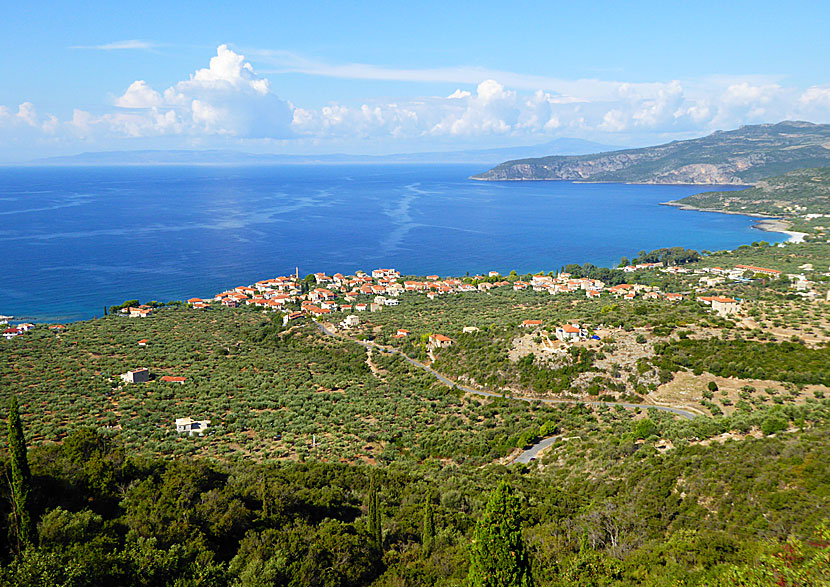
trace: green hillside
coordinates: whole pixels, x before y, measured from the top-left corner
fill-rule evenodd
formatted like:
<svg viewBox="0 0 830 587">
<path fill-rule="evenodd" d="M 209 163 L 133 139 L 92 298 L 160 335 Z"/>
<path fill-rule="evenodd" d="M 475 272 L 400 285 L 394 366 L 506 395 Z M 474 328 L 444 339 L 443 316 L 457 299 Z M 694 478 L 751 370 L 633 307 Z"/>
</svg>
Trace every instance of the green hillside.
<svg viewBox="0 0 830 587">
<path fill-rule="evenodd" d="M 556 156 L 508 161 L 472 178 L 480 180 L 577 180 L 646 183 L 713 184 L 751 184 L 763 178 L 785 173 L 795 169 L 830 165 L 830 126 L 797 121 L 786 121 L 781 123 L 746 126 L 730 131 L 719 131 L 705 137 L 643 148 L 608 152 L 582 156 Z"/>
</svg>

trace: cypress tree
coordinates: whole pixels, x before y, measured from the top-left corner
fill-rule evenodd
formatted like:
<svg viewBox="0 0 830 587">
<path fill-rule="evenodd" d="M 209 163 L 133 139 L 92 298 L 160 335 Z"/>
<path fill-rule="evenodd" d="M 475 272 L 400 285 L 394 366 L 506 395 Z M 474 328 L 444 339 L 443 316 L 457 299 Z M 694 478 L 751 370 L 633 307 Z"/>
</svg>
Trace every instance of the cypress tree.
<svg viewBox="0 0 830 587">
<path fill-rule="evenodd" d="M 373 543 L 378 550 L 382 550 L 382 530 L 377 487 L 374 470 L 370 476 L 370 486 L 368 500 L 368 507 L 369 529 L 371 539 Z"/>
<path fill-rule="evenodd" d="M 423 556 L 430 556 L 434 543 L 435 534 L 433 508 L 432 504 L 431 495 L 428 493 L 425 500 L 424 509 L 424 514 L 422 538 Z"/>
<path fill-rule="evenodd" d="M 503 480 L 491 494 L 484 513 L 477 524 L 471 549 L 471 560 L 467 583 L 471 587 L 532 587 L 533 583 L 527 554 L 525 550 L 521 533 L 520 505 L 509 484 Z"/>
<path fill-rule="evenodd" d="M 31 498 L 32 480 L 27 458 L 27 451 L 25 438 L 19 413 L 17 398 L 13 395 L 10 403 L 8 415 L 8 441 L 11 458 L 11 476 L 10 485 L 12 502 L 12 527 L 17 543 L 18 553 L 27 546 L 35 544 L 37 537 L 31 514 Z"/>
</svg>

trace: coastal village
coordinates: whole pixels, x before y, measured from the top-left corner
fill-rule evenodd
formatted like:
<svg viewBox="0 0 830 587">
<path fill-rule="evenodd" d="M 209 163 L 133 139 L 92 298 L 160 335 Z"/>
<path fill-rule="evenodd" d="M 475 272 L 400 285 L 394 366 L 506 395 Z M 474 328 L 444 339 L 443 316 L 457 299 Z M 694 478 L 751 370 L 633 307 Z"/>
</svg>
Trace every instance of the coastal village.
<svg viewBox="0 0 830 587">
<path fill-rule="evenodd" d="M 419 277 L 406 276 L 396 269 L 375 269 L 370 272 L 357 271 L 353 275 L 316 273 L 301 278 L 298 271 L 293 275 L 275 277 L 227 289 L 209 298 L 190 297 L 184 305 L 198 312 L 210 312 L 218 309 L 257 309 L 268 315 L 276 314 L 278 322 L 286 329 L 305 322 L 317 323 L 323 332 L 355 340 L 372 339 L 378 331 L 377 319 L 369 317 L 402 305 L 396 316 L 405 318 L 407 305 L 465 296 L 486 296 L 500 291 L 509 292 L 518 308 L 525 293 L 540 301 L 539 295 L 563 296 L 578 308 L 578 300 L 607 300 L 613 304 L 643 300 L 670 305 L 692 300 L 707 308 L 713 316 L 745 318 L 746 300 L 730 295 L 731 285 L 785 280 L 792 295 L 805 300 L 824 300 L 817 283 L 807 278 L 805 274 L 817 275 L 810 264 L 802 266 L 804 273 L 785 273 L 779 270 L 747 264 L 710 267 L 639 263 L 618 267 L 617 275 L 631 276 L 630 282 L 612 285 L 596 279 L 575 276 L 565 271 L 520 276 L 514 273 L 506 277 L 496 271 L 472 276 L 443 278 L 436 274 Z M 607 338 L 612 341 L 619 333 L 603 324 L 586 320 L 546 323 L 530 311 L 516 326 L 527 335 L 517 337 L 510 353 L 512 361 L 534 352 L 543 362 L 565 357 L 568 346 L 587 344 L 594 349 Z M 439 350 L 454 346 L 457 336 L 479 332 L 479 326 L 467 325 L 457 329 L 423 332 L 407 323 L 399 323 L 386 341 L 394 346 L 407 340 L 422 341 L 426 354 L 420 357 L 427 366 L 436 362 Z M 182 373 L 153 373 L 160 365 L 138 365 L 114 378 L 117 384 L 184 385 L 189 379 Z M 179 434 L 202 436 L 209 428 L 211 419 L 196 419 L 194 414 L 178 414 L 172 425 Z M 152 303 L 126 306 L 116 310 L 122 319 L 151 319 L 164 305 Z M 3 337 L 7 340 L 23 336 L 39 326 L 29 323 L 9 326 L 7 319 Z M 673 291 L 662 291 L 649 276 L 679 277 Z M 59 335 L 67 326 L 54 323 L 47 327 Z M 154 341 L 144 337 L 134 343 L 145 348 Z M 580 381 L 588 383 L 587 374 Z"/>
<path fill-rule="evenodd" d="M 339 312 L 350 315 L 337 324 L 346 330 L 360 324 L 359 314 L 379 312 L 386 307 L 400 305 L 402 294 L 417 293 L 432 301 L 440 296 L 486 293 L 496 288 L 509 288 L 516 292 L 529 291 L 554 295 L 584 292 L 585 298 L 596 299 L 604 296 L 626 300 L 641 299 L 677 302 L 690 298 L 710 307 L 717 315 L 726 316 L 740 312 L 743 300 L 723 295 L 701 295 L 706 291 L 731 283 L 745 283 L 754 278 L 788 279 L 793 290 L 801 297 L 815 299 L 820 296 L 816 283 L 807 279 L 804 274 L 785 274 L 781 271 L 757 266 L 738 264 L 731 268 L 666 266 L 661 263 L 644 263 L 621 267 L 622 272 L 657 271 L 667 274 L 697 277 L 697 284 L 689 290 L 677 292 L 663 292 L 657 287 L 634 283 L 624 283 L 610 286 L 596 279 L 574 277 L 566 272 L 532 275 L 528 281 L 502 275 L 496 271 L 463 278 L 442 278 L 435 274 L 418 279 L 402 276 L 397 269 L 375 269 L 368 273 L 359 270 L 353 275 L 314 273 L 301 280 L 298 270 L 293 276 L 281 276 L 235 287 L 219 293 L 212 298 L 190 298 L 185 302 L 196 310 L 208 310 L 215 304 L 230 308 L 250 306 L 273 312 L 281 312 L 284 327 L 305 317 L 324 322 L 330 314 Z M 120 308 L 119 315 L 131 318 L 146 318 L 152 316 L 155 308 L 149 304 Z M 9 326 L 8 316 L 0 323 L 7 326 L 2 333 L 7 340 L 24 334 L 36 326 L 30 322 Z M 537 325 L 531 318 L 521 326 Z M 50 325 L 49 329 L 62 329 L 64 325 Z M 401 330 L 398 337 L 408 336 L 407 330 Z M 564 334 L 574 334 L 569 330 L 564 330 Z M 138 341 L 143 346 L 148 341 Z"/>
</svg>

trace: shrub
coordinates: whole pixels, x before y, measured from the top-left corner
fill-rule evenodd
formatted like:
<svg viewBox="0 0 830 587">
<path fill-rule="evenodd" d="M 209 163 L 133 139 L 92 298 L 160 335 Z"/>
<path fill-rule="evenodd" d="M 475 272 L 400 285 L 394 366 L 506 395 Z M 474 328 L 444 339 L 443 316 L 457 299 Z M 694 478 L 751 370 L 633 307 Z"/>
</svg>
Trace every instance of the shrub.
<svg viewBox="0 0 830 587">
<path fill-rule="evenodd" d="M 779 415 L 770 415 L 762 422 L 761 429 L 765 435 L 771 435 L 786 429 L 787 425 L 787 421 Z"/>
</svg>

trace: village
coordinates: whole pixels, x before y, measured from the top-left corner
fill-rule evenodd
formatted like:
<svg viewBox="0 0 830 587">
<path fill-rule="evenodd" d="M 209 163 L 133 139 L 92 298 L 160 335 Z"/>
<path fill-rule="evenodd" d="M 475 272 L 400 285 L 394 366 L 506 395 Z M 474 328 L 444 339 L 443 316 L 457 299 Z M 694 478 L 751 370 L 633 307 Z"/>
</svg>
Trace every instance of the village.
<svg viewBox="0 0 830 587">
<path fill-rule="evenodd" d="M 702 292 L 730 283 L 747 283 L 753 278 L 789 278 L 791 288 L 804 298 L 814 299 L 819 296 L 815 283 L 807 280 L 804 274 L 784 274 L 778 270 L 739 264 L 732 268 L 665 266 L 661 263 L 643 263 L 619 268 L 627 274 L 643 271 L 656 271 L 672 275 L 690 275 L 699 277 L 693 290 L 678 292 L 663 292 L 657 287 L 634 283 L 626 283 L 609 286 L 599 280 L 587 278 L 575 278 L 566 272 L 532 275 L 528 281 L 504 276 L 496 271 L 463 278 L 442 278 L 437 275 L 428 275 L 420 280 L 405 278 L 395 269 L 375 269 L 369 274 L 359 270 L 353 275 L 314 273 L 301 280 L 298 269 L 294 276 L 281 276 L 235 287 L 217 294 L 212 298 L 191 298 L 186 301 L 195 310 L 208 310 L 213 303 L 226 307 L 252 306 L 282 313 L 283 326 L 304 318 L 320 320 L 335 312 L 348 314 L 339 324 L 344 328 L 352 328 L 360 324 L 359 313 L 382 311 L 384 307 L 399 306 L 403 293 L 419 293 L 431 300 L 447 295 L 485 293 L 495 288 L 510 288 L 515 292 L 529 291 L 553 295 L 583 292 L 589 300 L 607 296 L 625 300 L 642 299 L 676 302 L 692 297 L 722 317 L 738 313 L 742 304 L 741 299 L 720 295 L 698 295 Z M 145 318 L 154 314 L 154 305 L 139 305 L 119 309 L 119 315 L 132 318 Z M 21 335 L 35 327 L 31 322 L 7 327 L 1 334 L 7 340 Z M 577 334 L 573 330 L 585 331 L 576 325 L 561 325 L 557 331 L 559 340 L 572 340 Z M 52 329 L 64 328 L 62 325 L 51 325 Z M 398 335 L 404 338 L 408 333 L 403 330 Z M 804 266 L 804 270 L 812 270 L 812 266 Z M 4 317 L 6 325 L 11 317 Z M 445 339 L 440 344 L 449 344 Z"/>
<path fill-rule="evenodd" d="M 691 299 L 708 307 L 713 315 L 726 317 L 741 313 L 745 300 L 727 295 L 730 283 L 741 284 L 756 280 L 789 280 L 788 289 L 805 300 L 819 297 L 814 283 L 801 274 L 785 274 L 781 271 L 750 265 L 737 264 L 730 268 L 669 266 L 658 263 L 644 263 L 619 268 L 633 282 L 611 285 L 597 279 L 578 277 L 564 271 L 522 276 L 513 273 L 506 277 L 495 271 L 472 276 L 442 278 L 435 274 L 422 277 L 403 276 L 397 269 L 376 269 L 369 272 L 357 271 L 352 275 L 316 273 L 301 278 L 298 269 L 294 275 L 276 277 L 222 291 L 211 298 L 189 298 L 186 305 L 196 311 L 209 312 L 213 308 L 256 308 L 267 314 L 276 313 L 283 328 L 308 320 L 322 325 L 325 332 L 339 331 L 342 336 L 363 338 L 374 327 L 369 315 L 391 307 L 407 305 L 418 299 L 431 301 L 452 296 L 485 295 L 501 290 L 517 294 L 567 296 L 575 301 L 607 298 L 614 301 L 649 300 L 672 304 Z M 601 324 L 588 324 L 575 321 L 557 324 L 545 324 L 531 313 L 517 325 L 529 333 L 523 343 L 529 350 L 562 352 L 573 343 L 596 343 L 613 333 Z M 152 366 L 142 365 L 120 374 L 116 380 L 119 384 L 184 385 L 188 379 L 180 374 L 153 375 Z M 436 352 L 454 345 L 453 331 L 417 333 L 425 340 L 426 359 L 430 364 L 436 360 Z M 175 429 L 179 434 L 202 435 L 209 429 L 210 420 L 198 420 L 188 416 L 175 418 Z M 162 305 L 150 303 L 119 308 L 117 316 L 128 319 L 151 319 Z M 682 276 L 677 282 L 680 291 L 662 291 L 648 275 Z M 6 340 L 21 336 L 35 328 L 35 324 L 27 323 L 8 327 L 2 332 Z M 389 342 L 410 338 L 412 334 L 408 328 L 398 327 Z M 464 326 L 462 334 L 479 332 L 478 326 Z M 66 326 L 54 323 L 47 328 L 59 333 Z M 153 341 L 144 338 L 135 343 L 144 348 Z M 540 332 L 544 335 L 540 343 L 530 343 Z M 806 273 L 812 266 L 803 266 Z"/>
</svg>

